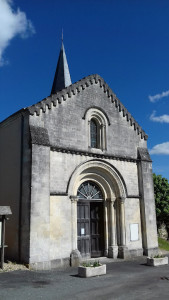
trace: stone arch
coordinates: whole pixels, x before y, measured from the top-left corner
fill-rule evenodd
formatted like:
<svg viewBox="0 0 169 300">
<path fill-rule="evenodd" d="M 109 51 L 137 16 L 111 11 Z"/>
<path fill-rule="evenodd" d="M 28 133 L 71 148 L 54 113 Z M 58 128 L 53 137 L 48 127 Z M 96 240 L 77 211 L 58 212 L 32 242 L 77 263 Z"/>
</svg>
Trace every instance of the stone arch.
<svg viewBox="0 0 169 300">
<path fill-rule="evenodd" d="M 89 107 L 85 112 L 84 116 L 83 117 L 84 121 L 87 117 L 88 119 L 90 115 L 91 116 L 92 113 L 97 111 L 102 113 L 102 117 L 104 115 L 107 120 L 107 122 L 109 126 L 111 125 L 110 122 L 109 118 L 107 114 L 102 108 L 95 106 L 91 107 Z"/>
<path fill-rule="evenodd" d="M 126 186 L 123 178 L 116 169 L 116 168 L 106 162 L 99 160 L 90 160 L 78 166 L 72 174 L 69 181 L 67 189 L 67 193 L 70 195 L 75 196 L 77 195 L 77 190 L 79 186 L 83 181 L 90 180 L 96 181 L 103 191 L 105 199 L 109 198 L 113 196 L 117 198 L 122 197 L 122 198 L 126 198 L 127 192 Z"/>
<path fill-rule="evenodd" d="M 107 146 L 107 133 L 108 127 L 110 124 L 109 120 L 107 115 L 105 115 L 104 111 L 96 107 L 90 107 L 85 113 L 84 119 L 86 120 L 86 125 L 88 128 L 88 142 L 89 148 L 97 148 L 103 151 L 104 150 L 106 150 Z M 91 136 L 91 127 L 92 121 L 95 122 L 97 129 L 97 145 L 93 147 L 92 145 Z"/>
<path fill-rule="evenodd" d="M 72 250 L 78 253 L 77 246 L 77 204 L 78 200 L 77 195 L 77 191 L 80 185 L 84 182 L 89 180 L 95 182 L 99 186 L 103 193 L 104 203 L 104 226 L 105 248 L 104 255 L 115 258 L 119 255 L 119 257 L 124 257 L 124 250 L 126 250 L 125 231 L 125 208 L 124 201 L 127 195 L 127 191 L 125 183 L 120 173 L 110 164 L 104 161 L 100 160 L 90 160 L 78 166 L 72 174 L 67 188 L 68 195 L 69 195 L 72 202 L 72 238 L 74 242 L 72 244 Z"/>
</svg>

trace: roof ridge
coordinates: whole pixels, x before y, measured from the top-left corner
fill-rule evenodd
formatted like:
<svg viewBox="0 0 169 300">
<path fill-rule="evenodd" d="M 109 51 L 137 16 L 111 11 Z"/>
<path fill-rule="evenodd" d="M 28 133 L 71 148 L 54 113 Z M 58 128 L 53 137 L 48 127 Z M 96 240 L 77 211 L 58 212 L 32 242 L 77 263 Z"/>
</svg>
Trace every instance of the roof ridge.
<svg viewBox="0 0 169 300">
<path fill-rule="evenodd" d="M 27 108 L 31 116 L 35 113 L 40 116 L 40 109 L 44 112 L 46 111 L 46 107 L 47 105 L 50 110 L 52 106 L 56 106 L 58 101 L 58 103 L 60 103 L 73 95 L 74 95 L 84 89 L 93 84 L 95 84 L 99 83 L 101 88 L 103 88 L 105 93 L 107 93 L 108 98 L 111 98 L 111 102 L 115 104 L 115 105 L 118 109 L 119 112 L 123 111 L 123 117 L 126 117 L 127 122 L 130 122 L 131 126 L 134 126 L 134 130 L 136 130 L 138 134 L 141 134 L 141 138 L 147 140 L 148 136 L 138 123 L 121 102 L 116 95 L 109 86 L 100 75 L 96 74 L 93 74 L 83 78 L 60 91 L 55 94 L 51 95 L 39 102 L 34 105 L 30 106 Z"/>
</svg>

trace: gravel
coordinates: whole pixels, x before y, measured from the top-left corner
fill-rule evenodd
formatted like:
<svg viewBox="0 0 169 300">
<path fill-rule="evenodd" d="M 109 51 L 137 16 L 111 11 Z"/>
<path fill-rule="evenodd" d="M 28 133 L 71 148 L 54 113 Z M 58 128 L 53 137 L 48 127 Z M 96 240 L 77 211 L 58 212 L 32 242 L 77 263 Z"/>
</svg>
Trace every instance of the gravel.
<svg viewBox="0 0 169 300">
<path fill-rule="evenodd" d="M 4 263 L 4 267 L 2 270 L 0 267 L 0 273 L 3 272 L 9 272 L 19 270 L 25 270 L 23 271 L 28 270 L 29 272 L 29 267 L 28 265 L 18 264 L 14 262 L 8 261 Z"/>
</svg>

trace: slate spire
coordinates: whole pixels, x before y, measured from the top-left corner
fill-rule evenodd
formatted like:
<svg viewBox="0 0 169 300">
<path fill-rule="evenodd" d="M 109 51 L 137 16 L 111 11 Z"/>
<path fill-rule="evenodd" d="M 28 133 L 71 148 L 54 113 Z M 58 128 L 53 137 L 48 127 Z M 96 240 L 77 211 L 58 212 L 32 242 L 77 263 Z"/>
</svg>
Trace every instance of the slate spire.
<svg viewBox="0 0 169 300">
<path fill-rule="evenodd" d="M 60 52 L 58 61 L 57 66 L 53 83 L 51 94 L 54 94 L 72 84 L 67 61 L 64 47 L 63 40 L 63 31 L 62 34 L 62 43 Z"/>
</svg>

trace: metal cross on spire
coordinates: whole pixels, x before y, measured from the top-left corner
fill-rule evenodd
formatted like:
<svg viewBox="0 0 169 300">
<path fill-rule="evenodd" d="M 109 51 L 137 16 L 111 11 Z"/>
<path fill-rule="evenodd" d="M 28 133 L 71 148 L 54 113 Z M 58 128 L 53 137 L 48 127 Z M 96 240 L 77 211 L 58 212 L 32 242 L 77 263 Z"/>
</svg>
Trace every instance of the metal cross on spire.
<svg viewBox="0 0 169 300">
<path fill-rule="evenodd" d="M 62 44 L 63 42 L 63 27 L 62 29 Z"/>
</svg>

